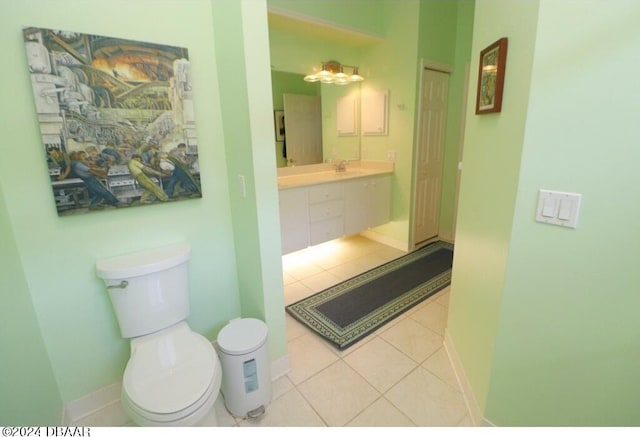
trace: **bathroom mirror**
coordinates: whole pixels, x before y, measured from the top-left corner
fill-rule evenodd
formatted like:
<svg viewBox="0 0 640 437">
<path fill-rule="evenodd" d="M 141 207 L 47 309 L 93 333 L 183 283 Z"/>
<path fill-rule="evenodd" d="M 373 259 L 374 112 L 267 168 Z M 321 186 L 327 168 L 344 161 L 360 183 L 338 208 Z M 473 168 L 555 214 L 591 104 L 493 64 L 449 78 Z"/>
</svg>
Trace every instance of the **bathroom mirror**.
<svg viewBox="0 0 640 437">
<path fill-rule="evenodd" d="M 326 162 L 334 159 L 361 160 L 360 111 L 360 100 L 361 86 L 360 82 L 345 85 L 325 84 L 317 82 L 309 83 L 304 81 L 304 76 L 312 72 L 319 72 L 323 62 L 334 60 L 344 65 L 358 65 L 365 78 L 365 84 L 362 89 L 366 89 L 367 68 L 361 61 L 363 50 L 374 47 L 384 41 L 381 37 L 332 24 L 324 20 L 292 13 L 286 5 L 268 4 L 269 39 L 274 110 L 284 110 L 282 103 L 282 93 L 301 94 L 315 93 L 321 97 L 322 127 L 322 160 Z M 290 146 L 285 134 L 285 141 L 276 144 L 276 155 L 278 166 L 285 166 L 287 162 L 283 155 L 282 145 Z M 320 87 L 310 92 L 300 92 L 300 88 L 306 85 Z M 338 117 L 338 106 L 343 111 L 348 108 L 346 123 L 342 113 Z M 280 75 L 288 75 L 286 82 Z"/>
<path fill-rule="evenodd" d="M 287 132 L 302 125 L 307 126 L 310 118 L 317 118 L 317 111 L 304 109 L 305 101 L 319 98 L 322 152 L 316 159 L 317 163 L 324 162 L 329 162 L 336 159 L 360 160 L 359 106 L 360 98 L 360 83 L 355 83 L 343 86 L 316 82 L 310 83 L 303 80 L 304 75 L 274 70 L 272 74 L 272 90 L 274 111 L 285 111 L 285 126 L 284 137 L 282 141 L 276 141 L 276 156 L 277 166 L 314 164 L 307 159 L 297 160 L 298 152 L 295 147 L 307 142 L 304 130 L 313 130 L 313 128 L 304 127 L 301 132 L 291 132 L 292 138 L 287 139 Z M 290 120 L 301 119 L 300 125 L 292 125 Z M 288 95 L 288 108 L 285 104 L 285 95 Z M 294 113 L 288 118 L 287 112 Z"/>
</svg>

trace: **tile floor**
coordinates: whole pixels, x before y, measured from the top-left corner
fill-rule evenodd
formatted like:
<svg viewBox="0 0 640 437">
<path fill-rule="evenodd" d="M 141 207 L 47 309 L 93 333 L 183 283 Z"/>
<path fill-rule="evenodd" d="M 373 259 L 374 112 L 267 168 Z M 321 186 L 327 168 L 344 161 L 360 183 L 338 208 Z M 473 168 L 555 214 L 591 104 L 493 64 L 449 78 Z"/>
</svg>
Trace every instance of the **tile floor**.
<svg viewBox="0 0 640 437">
<path fill-rule="evenodd" d="M 273 382 L 273 400 L 264 415 L 257 419 L 236 419 L 227 412 L 220 396 L 213 411 L 219 426 L 299 426 L 303 427 L 346 426 L 472 426 L 461 391 L 443 346 L 443 335 L 446 324 L 449 289 L 444 289 L 346 350 L 338 350 L 289 316 L 286 315 L 288 350 L 292 371 Z M 358 236 L 338 240 L 283 257 L 285 304 L 291 303 L 402 255 L 401 251 Z M 72 425 L 83 426 L 131 426 L 119 403 L 115 403 Z"/>
</svg>

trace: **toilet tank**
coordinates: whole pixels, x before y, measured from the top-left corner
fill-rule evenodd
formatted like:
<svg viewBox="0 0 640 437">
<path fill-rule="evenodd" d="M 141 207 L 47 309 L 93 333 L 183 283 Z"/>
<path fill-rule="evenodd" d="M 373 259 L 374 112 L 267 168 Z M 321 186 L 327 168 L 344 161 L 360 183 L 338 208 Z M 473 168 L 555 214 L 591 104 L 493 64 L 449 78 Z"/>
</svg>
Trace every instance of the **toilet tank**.
<svg viewBox="0 0 640 437">
<path fill-rule="evenodd" d="M 142 251 L 98 261 L 96 265 L 97 275 L 105 281 L 119 325 L 122 336 L 128 338 L 149 334 L 170 326 L 187 318 L 189 314 L 188 262 L 191 252 L 189 244 L 179 244 L 155 249 Z"/>
</svg>

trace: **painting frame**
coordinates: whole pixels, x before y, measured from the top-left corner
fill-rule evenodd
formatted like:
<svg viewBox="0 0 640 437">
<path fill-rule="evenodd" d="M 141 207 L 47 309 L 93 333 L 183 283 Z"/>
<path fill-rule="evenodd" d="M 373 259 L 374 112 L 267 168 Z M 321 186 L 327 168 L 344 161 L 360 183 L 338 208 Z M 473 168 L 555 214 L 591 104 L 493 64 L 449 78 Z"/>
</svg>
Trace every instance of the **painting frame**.
<svg viewBox="0 0 640 437">
<path fill-rule="evenodd" d="M 476 115 L 501 112 L 502 106 L 508 44 L 508 38 L 503 37 L 488 46 L 480 52 L 478 74 L 478 78 L 476 102 Z"/>
<path fill-rule="evenodd" d="M 285 142 L 285 133 L 284 114 L 284 110 L 274 110 L 274 125 L 276 142 Z"/>
</svg>

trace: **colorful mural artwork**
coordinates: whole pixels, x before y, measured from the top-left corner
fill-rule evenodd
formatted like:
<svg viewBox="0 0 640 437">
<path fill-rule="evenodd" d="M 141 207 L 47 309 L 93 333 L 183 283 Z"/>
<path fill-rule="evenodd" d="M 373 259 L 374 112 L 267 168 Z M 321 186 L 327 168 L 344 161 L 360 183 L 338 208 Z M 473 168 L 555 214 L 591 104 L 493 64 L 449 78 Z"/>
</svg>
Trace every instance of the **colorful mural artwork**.
<svg viewBox="0 0 640 437">
<path fill-rule="evenodd" d="M 189 59 L 185 48 L 66 31 L 26 27 L 23 34 L 41 137 L 57 211 L 60 216 L 196 198 L 202 197 Z"/>
</svg>

